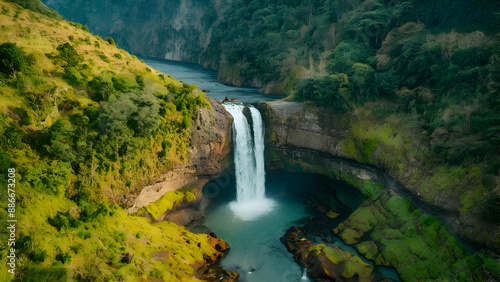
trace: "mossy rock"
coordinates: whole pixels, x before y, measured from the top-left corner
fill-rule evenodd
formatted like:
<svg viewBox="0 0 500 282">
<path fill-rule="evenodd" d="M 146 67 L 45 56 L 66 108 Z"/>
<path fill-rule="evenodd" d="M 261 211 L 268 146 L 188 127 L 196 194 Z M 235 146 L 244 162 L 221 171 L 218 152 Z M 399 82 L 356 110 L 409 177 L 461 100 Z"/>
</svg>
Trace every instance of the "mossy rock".
<svg viewBox="0 0 500 282">
<path fill-rule="evenodd" d="M 345 279 L 356 278 L 360 281 L 370 281 L 372 278 L 373 266 L 366 263 L 352 252 L 346 251 L 336 247 L 330 247 L 322 244 L 308 247 L 308 252 L 307 261 L 309 266 L 308 270 L 308 274 L 312 277 L 318 278 L 322 275 L 326 275 L 333 280 L 338 279 Z"/>
<path fill-rule="evenodd" d="M 342 223 L 340 224 L 335 228 L 332 230 L 333 234 L 337 235 L 343 231 L 348 227 Z"/>
<path fill-rule="evenodd" d="M 352 245 L 358 243 L 358 239 L 362 237 L 363 234 L 361 232 L 361 235 L 358 231 L 348 228 L 341 233 L 340 234 L 340 238 L 347 244 Z"/>
<path fill-rule="evenodd" d="M 373 260 L 372 261 L 377 257 L 378 253 L 378 248 L 376 244 L 372 241 L 366 241 L 356 245 L 356 247 L 359 253 L 364 257 L 369 260 Z"/>
<path fill-rule="evenodd" d="M 326 215 L 328 217 L 331 219 L 333 219 L 337 218 L 340 214 L 335 212 L 331 210 L 327 212 Z"/>
<path fill-rule="evenodd" d="M 153 203 L 148 204 L 147 206 L 142 209 L 142 212 L 148 212 L 152 219 L 157 219 L 170 210 L 185 200 L 188 202 L 190 202 L 196 199 L 196 197 L 192 192 L 185 190 L 175 191 L 165 193 L 159 200 Z"/>
</svg>

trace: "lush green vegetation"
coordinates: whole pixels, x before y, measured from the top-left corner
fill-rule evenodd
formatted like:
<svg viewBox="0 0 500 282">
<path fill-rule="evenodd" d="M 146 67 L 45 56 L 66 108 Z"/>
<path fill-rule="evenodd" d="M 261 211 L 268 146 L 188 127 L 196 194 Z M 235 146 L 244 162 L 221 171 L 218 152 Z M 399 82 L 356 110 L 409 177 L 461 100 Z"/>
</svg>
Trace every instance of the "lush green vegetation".
<svg viewBox="0 0 500 282">
<path fill-rule="evenodd" d="M 137 214 L 141 214 L 145 212 L 153 219 L 156 219 L 163 215 L 177 205 L 183 201 L 190 202 L 196 199 L 196 197 L 191 191 L 185 190 L 179 191 L 173 191 L 165 193 L 158 201 L 149 204 L 143 208 Z"/>
<path fill-rule="evenodd" d="M 449 3 L 451 8 L 442 8 L 444 4 L 427 1 L 361 1 L 356 4 L 342 0 L 320 1 L 255 1 L 236 1 L 216 23 L 207 57 L 207 61 L 216 60 L 221 66 L 221 76 L 224 81 L 226 69 L 239 72 L 243 85 L 258 81 L 273 88 L 273 93 L 294 94 L 293 99 L 313 101 L 319 105 L 333 107 L 343 111 L 364 105 L 369 102 L 391 101 L 394 114 L 410 117 L 414 122 L 413 126 L 420 129 L 432 160 L 456 165 L 471 162 L 481 162 L 489 153 L 498 156 L 500 135 L 498 114 L 500 104 L 498 88 L 499 77 L 497 23 L 495 12 L 500 7 L 491 1 L 457 1 Z M 498 164 L 489 157 L 494 172 L 498 174 Z"/>
<path fill-rule="evenodd" d="M 485 252 L 468 253 L 464 245 L 453 236 L 448 233 L 441 223 L 432 216 L 424 215 L 407 200 L 403 200 L 386 194 L 378 199 L 367 201 L 333 231 L 348 244 L 355 246 L 360 254 L 372 261 L 377 265 L 390 266 L 394 267 L 404 281 L 436 280 L 483 281 L 492 275 L 498 278 L 498 274 L 487 267 L 491 260 L 490 255 Z M 484 272 L 485 267 L 488 272 Z"/>
<path fill-rule="evenodd" d="M 360 179 L 358 175 L 347 172 L 348 170 L 339 171 L 324 165 L 323 160 L 316 163 L 306 163 L 296 158 L 294 153 L 283 150 L 272 156 L 268 153 L 267 158 L 272 158 L 272 164 L 287 171 L 314 173 L 322 174 L 345 182 L 361 191 L 367 200 L 344 221 L 333 228 L 333 233 L 346 243 L 356 248 L 359 254 L 376 265 L 394 267 L 403 281 L 482 281 L 486 280 L 491 276 L 499 278 L 498 273 L 499 265 L 491 252 L 484 250 L 469 252 L 463 242 L 454 235 L 449 233 L 444 224 L 434 217 L 424 213 L 409 200 L 391 194 L 388 188 L 377 182 L 367 179 Z M 329 260 L 335 263 L 345 260 L 345 255 L 322 245 L 315 245 L 314 249 L 319 248 L 325 252 L 330 251 Z M 362 268 L 364 262 L 356 266 Z M 351 259 L 356 255 L 350 254 Z"/>
<path fill-rule="evenodd" d="M 123 195 L 143 186 L 156 176 L 179 165 L 188 165 L 189 130 L 198 110 L 210 106 L 203 93 L 194 86 L 181 83 L 147 67 L 136 58 L 114 46 L 112 39 L 106 41 L 89 33 L 87 28 L 79 24 L 58 20 L 46 14 L 42 8 L 30 5 L 39 1 L 26 2 L 23 7 L 0 0 L 2 31 L 0 35 L 0 168 L 5 172 L 9 168 L 16 168 L 18 230 L 16 279 L 23 281 L 29 280 L 64 281 L 71 279 L 81 281 L 160 278 L 167 280 L 177 280 L 192 277 L 194 269 L 190 265 L 216 253 L 207 235 L 195 235 L 174 224 L 169 223 L 151 224 L 144 218 L 126 215 L 121 206 L 125 206 Z M 1 233 L 0 256 L 3 260 L 7 254 L 6 233 Z M 0 266 L 0 280 L 8 281 L 13 278 L 7 271 L 7 265 Z M 0 219 L 5 222 L 8 209 L 1 208 Z M 0 175 L 1 185 L 7 187 L 6 172 Z M 1 197 L 2 206 L 8 203 L 5 192 Z M 194 194 L 188 193 L 188 201 Z"/>
<path fill-rule="evenodd" d="M 262 82 L 265 91 L 290 95 L 291 100 L 310 101 L 321 107 L 333 108 L 337 112 L 346 113 L 347 137 L 343 150 L 348 157 L 385 169 L 427 200 L 464 215 L 471 212 L 482 218 L 482 224 L 498 223 L 494 215 L 500 208 L 497 200 L 500 169 L 500 115 L 500 81 L 498 12 L 499 4 L 493 1 L 367 1 L 255 1 L 236 1 L 216 23 L 207 59 L 221 64 L 220 75 L 224 81 L 225 72 L 238 72 L 244 84 L 258 80 Z M 444 196 L 452 202 L 460 202 L 459 206 L 436 201 Z"/>
<path fill-rule="evenodd" d="M 479 30 L 490 35 L 498 31 L 494 10 L 499 6 L 493 1 L 448 1 L 437 3 L 429 1 L 355 1 L 339 0 L 317 1 L 289 1 L 243 0 L 232 2 L 231 6 L 225 9 L 214 25 L 214 31 L 207 53 L 206 65 L 219 65 L 222 79 L 231 78 L 230 70 L 236 70 L 239 74 L 238 82 L 244 84 L 255 84 L 256 80 L 261 82 L 269 93 L 288 94 L 297 86 L 297 79 L 301 77 L 312 77 L 334 71 L 351 75 L 354 71 L 352 65 L 358 63 L 368 65 L 375 70 L 377 63 L 376 52 L 381 46 L 389 32 L 409 22 L 421 22 L 432 34 L 447 33 L 452 29 L 459 33 L 466 34 Z M 369 83 L 360 81 L 359 76 L 367 71 L 365 67 L 357 66 L 357 76 L 355 84 L 361 87 L 357 92 L 362 92 Z"/>
</svg>

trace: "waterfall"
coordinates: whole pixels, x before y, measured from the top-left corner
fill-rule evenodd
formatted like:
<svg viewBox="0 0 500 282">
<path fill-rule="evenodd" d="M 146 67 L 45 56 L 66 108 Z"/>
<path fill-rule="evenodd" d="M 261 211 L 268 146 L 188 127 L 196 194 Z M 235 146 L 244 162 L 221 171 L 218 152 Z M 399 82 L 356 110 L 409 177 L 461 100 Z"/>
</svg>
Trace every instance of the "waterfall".
<svg viewBox="0 0 500 282">
<path fill-rule="evenodd" d="M 232 132 L 234 147 L 234 161 L 237 191 L 237 200 L 229 204 L 235 215 L 237 217 L 243 220 L 252 220 L 271 211 L 274 205 L 273 201 L 265 197 L 265 178 L 264 155 L 264 126 L 260 112 L 256 108 L 235 104 L 224 104 L 227 111 L 233 116 L 234 120 L 232 127 Z M 244 111 L 249 111 L 246 115 Z"/>
</svg>

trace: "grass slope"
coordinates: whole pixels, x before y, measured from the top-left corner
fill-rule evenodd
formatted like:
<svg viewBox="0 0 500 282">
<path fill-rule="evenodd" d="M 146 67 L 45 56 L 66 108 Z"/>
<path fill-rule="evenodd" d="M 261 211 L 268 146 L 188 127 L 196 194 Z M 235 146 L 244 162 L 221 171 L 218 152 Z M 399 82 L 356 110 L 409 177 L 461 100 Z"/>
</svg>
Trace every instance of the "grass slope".
<svg viewBox="0 0 500 282">
<path fill-rule="evenodd" d="M 137 189 L 159 174 L 176 166 L 188 164 L 189 128 L 198 108 L 209 106 L 202 93 L 196 87 L 181 83 L 150 68 L 133 56 L 115 46 L 111 39 L 105 40 L 89 33 L 86 27 L 60 19 L 38 1 L 22 2 L 23 6 L 0 0 L 0 49 L 5 50 L 8 42 L 15 43 L 14 50 L 20 50 L 22 65 L 17 69 L 6 68 L 0 72 L 0 167 L 4 172 L 11 167 L 16 169 L 17 190 L 16 203 L 18 224 L 16 248 L 17 262 L 16 276 L 9 275 L 5 262 L 0 265 L 0 280 L 39 281 L 95 281 L 108 280 L 135 281 L 159 278 L 165 281 L 186 281 L 195 280 L 193 265 L 220 254 L 214 246 L 214 239 L 207 235 L 190 233 L 180 226 L 167 222 L 151 224 L 145 218 L 127 215 L 120 206 L 120 198 L 133 189 Z M 0 256 L 4 262 L 7 254 L 6 233 L 1 233 Z M 6 222 L 7 216 L 6 207 L 0 210 L 0 222 Z M 0 199 L 3 208 L 7 202 L 5 192 Z M 0 178 L 2 186 L 6 185 L 6 172 Z"/>
</svg>

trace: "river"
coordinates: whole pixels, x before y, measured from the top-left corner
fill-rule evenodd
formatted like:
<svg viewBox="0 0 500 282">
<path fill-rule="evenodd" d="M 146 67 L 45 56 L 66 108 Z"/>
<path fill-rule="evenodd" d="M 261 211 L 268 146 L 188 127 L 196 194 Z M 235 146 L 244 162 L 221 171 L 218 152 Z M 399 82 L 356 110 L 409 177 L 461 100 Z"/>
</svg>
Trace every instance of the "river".
<svg viewBox="0 0 500 282">
<path fill-rule="evenodd" d="M 144 59 L 144 62 L 155 69 L 162 72 L 166 75 L 171 75 L 176 79 L 185 83 L 198 85 L 200 89 L 207 90 L 206 94 L 211 97 L 218 100 L 224 100 L 226 96 L 230 99 L 236 97 L 238 102 L 249 103 L 260 101 L 272 101 L 284 98 L 283 96 L 277 96 L 261 94 L 256 88 L 248 88 L 231 86 L 223 84 L 217 81 L 217 72 L 204 69 L 199 65 L 191 63 L 167 60 L 153 59 Z"/>
</svg>

